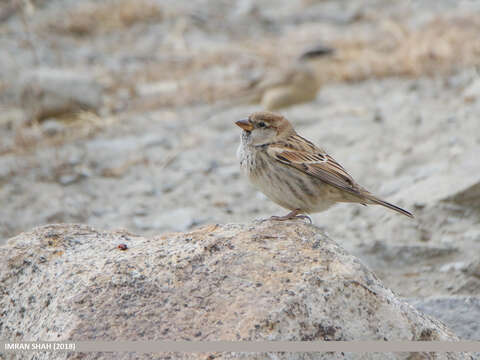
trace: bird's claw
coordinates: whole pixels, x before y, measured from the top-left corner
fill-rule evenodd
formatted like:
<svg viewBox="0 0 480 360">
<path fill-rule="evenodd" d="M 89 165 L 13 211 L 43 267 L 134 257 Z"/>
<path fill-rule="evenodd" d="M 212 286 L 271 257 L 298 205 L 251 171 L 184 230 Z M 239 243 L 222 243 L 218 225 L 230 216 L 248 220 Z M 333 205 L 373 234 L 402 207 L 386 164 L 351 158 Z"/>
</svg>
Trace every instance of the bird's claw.
<svg viewBox="0 0 480 360">
<path fill-rule="evenodd" d="M 313 224 L 312 220 L 309 216 L 305 215 L 298 215 L 294 217 L 308 220 L 309 224 Z"/>
</svg>

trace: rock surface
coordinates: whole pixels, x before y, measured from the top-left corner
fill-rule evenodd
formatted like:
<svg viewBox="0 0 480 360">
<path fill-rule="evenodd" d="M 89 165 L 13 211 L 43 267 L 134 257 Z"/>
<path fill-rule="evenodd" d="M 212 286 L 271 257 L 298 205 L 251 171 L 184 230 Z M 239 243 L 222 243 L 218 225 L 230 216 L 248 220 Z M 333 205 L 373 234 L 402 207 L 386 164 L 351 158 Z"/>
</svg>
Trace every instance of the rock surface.
<svg viewBox="0 0 480 360">
<path fill-rule="evenodd" d="M 45 118 L 57 116 L 76 111 L 85 110 L 92 110 L 97 111 L 102 104 L 102 86 L 91 73 L 83 71 L 78 71 L 67 69 L 39 68 L 33 70 L 27 71 L 21 76 L 18 86 L 18 91 L 22 107 L 26 110 L 31 120 L 41 120 Z"/>
<path fill-rule="evenodd" d="M 470 296 L 444 296 L 442 297 L 434 297 L 422 299 L 409 299 L 408 302 L 423 312 L 432 316 L 440 320 L 450 327 L 461 338 L 467 340 L 473 340 L 478 341 L 480 338 L 480 323 L 478 319 L 480 319 L 480 297 Z"/>
<path fill-rule="evenodd" d="M 149 238 L 137 236 L 124 231 L 102 232 L 83 225 L 47 225 L 19 235 L 0 248 L 2 293 L 1 304 L 4 314 L 1 319 L 0 336 L 13 340 L 111 340 L 116 339 L 143 340 L 305 340 L 458 340 L 455 334 L 440 322 L 423 314 L 399 299 L 377 279 L 371 271 L 314 226 L 292 221 L 281 223 L 269 221 L 247 225 L 210 225 L 185 233 L 169 233 Z M 258 358 L 338 358 L 336 354 L 280 354 Z M 471 359 L 468 354 L 418 354 L 421 359 Z M 367 358 L 396 359 L 412 358 L 405 354 L 373 354 Z M 128 250 L 119 250 L 119 244 L 127 244 Z M 241 357 L 241 354 L 230 354 L 226 357 Z"/>
</svg>

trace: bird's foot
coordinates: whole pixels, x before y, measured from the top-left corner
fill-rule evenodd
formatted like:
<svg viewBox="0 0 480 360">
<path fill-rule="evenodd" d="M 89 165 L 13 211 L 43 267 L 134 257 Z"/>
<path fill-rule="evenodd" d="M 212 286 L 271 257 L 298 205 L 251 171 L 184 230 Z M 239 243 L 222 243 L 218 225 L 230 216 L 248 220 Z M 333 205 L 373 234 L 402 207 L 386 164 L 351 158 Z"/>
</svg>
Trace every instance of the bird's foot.
<svg viewBox="0 0 480 360">
<path fill-rule="evenodd" d="M 308 220 L 311 225 L 312 223 L 312 221 L 310 217 L 304 214 L 298 214 L 300 213 L 300 209 L 297 209 L 292 211 L 286 215 L 282 216 L 272 216 L 268 219 L 264 219 L 266 220 L 283 221 L 293 219 L 304 219 Z"/>
</svg>

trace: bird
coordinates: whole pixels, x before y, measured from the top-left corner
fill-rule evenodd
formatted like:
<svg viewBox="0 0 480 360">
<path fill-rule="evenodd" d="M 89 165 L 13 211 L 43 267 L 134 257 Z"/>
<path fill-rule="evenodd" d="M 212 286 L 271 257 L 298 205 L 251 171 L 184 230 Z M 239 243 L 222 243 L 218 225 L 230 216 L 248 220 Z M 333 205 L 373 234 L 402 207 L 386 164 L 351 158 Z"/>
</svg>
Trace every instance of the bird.
<svg viewBox="0 0 480 360">
<path fill-rule="evenodd" d="M 275 69 L 266 73 L 263 77 L 252 82 L 247 90 L 249 94 L 244 98 L 249 102 L 256 103 L 260 103 L 263 109 L 269 111 L 274 111 L 298 104 L 313 101 L 316 97 L 321 84 L 314 69 L 309 62 L 311 60 L 330 55 L 334 53 L 334 49 L 322 45 L 318 45 L 304 51 L 295 61 L 282 69 Z"/>
<path fill-rule="evenodd" d="M 247 118 L 235 122 L 242 130 L 239 146 L 237 152 L 241 170 L 248 178 L 252 184 L 267 196 L 271 200 L 291 212 L 283 216 L 271 216 L 272 220 L 285 220 L 300 218 L 311 220 L 308 214 L 321 212 L 326 210 L 337 203 L 357 203 L 365 205 L 375 204 L 380 205 L 412 218 L 413 214 L 374 195 L 357 183 L 337 161 L 324 150 L 298 134 L 288 120 L 282 115 L 266 111 L 260 111 L 252 114 Z"/>
</svg>

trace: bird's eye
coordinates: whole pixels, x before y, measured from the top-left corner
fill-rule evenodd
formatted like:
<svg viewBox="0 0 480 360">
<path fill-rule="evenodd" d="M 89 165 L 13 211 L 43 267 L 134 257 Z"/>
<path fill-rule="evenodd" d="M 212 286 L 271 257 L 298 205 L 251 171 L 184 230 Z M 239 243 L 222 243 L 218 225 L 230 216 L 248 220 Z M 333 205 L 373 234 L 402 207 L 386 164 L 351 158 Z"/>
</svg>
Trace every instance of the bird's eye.
<svg viewBox="0 0 480 360">
<path fill-rule="evenodd" d="M 265 122 L 259 122 L 258 125 L 258 127 L 262 128 L 266 127 L 266 126 Z"/>
</svg>

